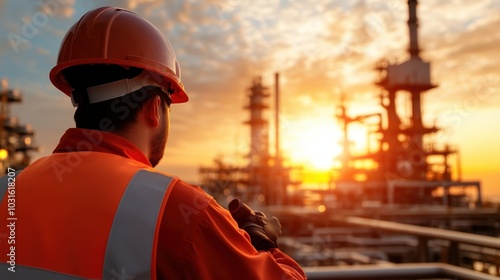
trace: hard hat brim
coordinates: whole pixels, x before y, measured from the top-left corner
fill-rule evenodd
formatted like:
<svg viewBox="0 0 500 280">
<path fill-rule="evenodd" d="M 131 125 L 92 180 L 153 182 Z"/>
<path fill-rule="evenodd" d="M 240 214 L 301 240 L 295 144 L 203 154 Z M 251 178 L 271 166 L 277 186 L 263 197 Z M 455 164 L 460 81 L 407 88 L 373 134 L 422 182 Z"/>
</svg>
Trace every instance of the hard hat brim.
<svg viewBox="0 0 500 280">
<path fill-rule="evenodd" d="M 68 96 L 71 96 L 72 87 L 66 82 L 62 71 L 73 66 L 95 64 L 113 64 L 128 67 L 136 67 L 155 73 L 163 78 L 163 83 L 170 83 L 175 86 L 173 95 L 171 95 L 172 99 L 172 103 L 186 103 L 189 99 L 183 85 L 172 71 L 167 67 L 158 63 L 157 62 L 155 67 L 145 67 L 144 63 L 140 61 L 133 61 L 136 60 L 142 60 L 145 58 L 134 57 L 130 57 L 126 60 L 105 58 L 97 58 L 79 59 L 61 63 L 55 66 L 50 72 L 49 77 L 51 81 L 57 88 Z"/>
</svg>

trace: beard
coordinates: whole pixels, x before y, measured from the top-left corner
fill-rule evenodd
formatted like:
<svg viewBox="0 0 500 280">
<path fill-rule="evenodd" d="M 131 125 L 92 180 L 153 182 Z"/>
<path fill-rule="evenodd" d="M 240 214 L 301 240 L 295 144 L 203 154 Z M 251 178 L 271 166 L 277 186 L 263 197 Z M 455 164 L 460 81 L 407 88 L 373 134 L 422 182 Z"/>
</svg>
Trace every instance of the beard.
<svg viewBox="0 0 500 280">
<path fill-rule="evenodd" d="M 151 148 L 150 153 L 149 160 L 152 166 L 155 167 L 160 161 L 163 157 L 167 141 L 168 131 L 166 117 L 164 117 L 161 122 L 161 126 L 159 131 L 157 135 L 155 135 L 151 141 L 150 146 Z"/>
</svg>

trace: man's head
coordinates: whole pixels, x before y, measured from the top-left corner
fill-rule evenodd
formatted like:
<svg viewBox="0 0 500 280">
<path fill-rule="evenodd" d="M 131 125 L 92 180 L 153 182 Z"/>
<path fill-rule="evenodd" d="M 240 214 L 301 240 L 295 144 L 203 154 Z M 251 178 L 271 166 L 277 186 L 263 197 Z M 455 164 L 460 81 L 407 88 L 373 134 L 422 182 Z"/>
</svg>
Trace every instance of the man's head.
<svg viewBox="0 0 500 280">
<path fill-rule="evenodd" d="M 135 133 L 141 133 L 142 138 L 150 137 L 149 145 L 150 145 L 148 158 L 154 167 L 161 159 L 167 141 L 169 129 L 169 116 L 172 90 L 152 85 L 143 87 L 122 96 L 98 102 L 90 103 L 88 89 L 95 89 L 103 85 L 109 85 L 116 81 L 129 80 L 139 77 L 145 79 L 148 75 L 144 70 L 136 68 L 125 69 L 116 65 L 84 65 L 68 68 L 63 71 L 68 83 L 73 87 L 72 97 L 77 100 L 78 106 L 75 112 L 74 119 L 77 128 L 91 129 L 114 133 L 129 138 L 133 137 Z M 145 132 L 150 130 L 156 131 L 151 135 Z M 159 118 L 156 122 L 151 122 L 151 118 Z"/>
<path fill-rule="evenodd" d="M 72 98 L 73 104 L 78 107 L 75 113 L 75 121 L 78 128 L 95 129 L 115 133 L 126 138 L 138 146 L 150 160 L 154 167 L 162 157 L 169 130 L 169 104 L 186 102 L 188 98 L 180 79 L 180 67 L 173 49 L 168 40 L 159 30 L 146 20 L 129 11 L 112 7 L 102 7 L 89 12 L 73 25 L 64 38 L 60 48 L 57 65 L 51 70 L 50 79 L 56 87 Z"/>
</svg>

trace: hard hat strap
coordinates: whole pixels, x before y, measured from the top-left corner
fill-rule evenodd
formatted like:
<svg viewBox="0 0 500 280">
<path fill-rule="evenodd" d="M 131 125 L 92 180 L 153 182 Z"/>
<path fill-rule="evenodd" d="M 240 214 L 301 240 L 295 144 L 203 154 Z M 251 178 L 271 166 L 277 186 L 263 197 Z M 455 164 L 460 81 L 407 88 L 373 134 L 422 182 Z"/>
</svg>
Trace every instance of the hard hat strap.
<svg viewBox="0 0 500 280">
<path fill-rule="evenodd" d="M 144 87 L 149 86 L 153 86 L 160 87 L 166 93 L 168 93 L 167 89 L 164 89 L 160 82 L 162 77 L 153 77 L 150 73 L 144 72 L 139 75 L 131 79 L 124 79 L 116 81 L 87 88 L 86 90 L 88 98 L 89 104 L 100 102 L 124 96 L 130 93 L 138 90 Z M 72 93 L 72 98 L 73 106 L 76 107 L 80 105 L 78 101 L 77 94 L 74 90 Z"/>
</svg>

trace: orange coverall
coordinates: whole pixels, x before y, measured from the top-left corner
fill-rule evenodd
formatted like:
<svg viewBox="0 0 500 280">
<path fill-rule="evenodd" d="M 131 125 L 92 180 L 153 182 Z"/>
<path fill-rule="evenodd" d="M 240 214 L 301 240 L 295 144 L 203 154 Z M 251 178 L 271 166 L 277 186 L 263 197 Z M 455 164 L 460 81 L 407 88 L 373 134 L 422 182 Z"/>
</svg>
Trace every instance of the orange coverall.
<svg viewBox="0 0 500 280">
<path fill-rule="evenodd" d="M 123 231 L 117 231 L 117 209 L 122 206 L 127 187 L 139 172 L 145 172 L 148 178 L 168 181 L 163 197 L 158 199 L 158 216 L 149 219 L 153 235 L 151 250 L 145 253 L 151 260 L 146 262 L 150 274 L 145 278 L 160 279 L 306 279 L 305 274 L 296 262 L 278 249 L 257 252 L 251 244 L 249 235 L 239 228 L 228 212 L 200 188 L 189 184 L 168 174 L 153 169 L 148 160 L 139 149 L 125 139 L 114 134 L 98 131 L 72 128 L 67 130 L 53 154 L 35 161 L 15 178 L 15 257 L 16 273 L 29 268 L 36 268 L 31 276 L 45 271 L 88 279 L 100 279 L 106 276 L 103 262 L 110 260 L 107 253 L 126 256 L 145 246 L 140 238 L 125 241 L 123 248 L 109 249 L 111 239 L 120 239 L 125 232 L 140 233 L 148 227 L 147 217 L 137 217 L 138 225 L 127 225 L 128 221 L 149 202 L 133 196 L 121 224 Z M 3 237 L 12 236 L 13 231 L 3 225 L 0 229 L 0 276 L 6 275 L 11 247 Z M 108 277 L 131 279 L 126 267 L 118 267 L 109 272 Z M 6 194 L 0 206 L 0 222 L 9 219 Z M 148 185 L 148 179 L 136 182 L 142 188 Z M 119 232 L 114 237 L 109 233 L 114 230 Z"/>
</svg>

